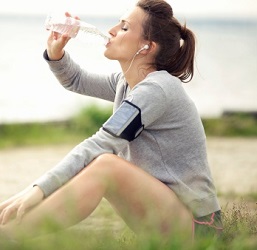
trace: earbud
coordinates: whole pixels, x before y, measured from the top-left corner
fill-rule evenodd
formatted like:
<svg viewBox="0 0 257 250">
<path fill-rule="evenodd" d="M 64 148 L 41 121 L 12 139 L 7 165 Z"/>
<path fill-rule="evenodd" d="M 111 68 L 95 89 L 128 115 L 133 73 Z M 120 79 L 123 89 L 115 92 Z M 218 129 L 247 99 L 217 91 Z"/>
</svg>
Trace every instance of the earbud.
<svg viewBox="0 0 257 250">
<path fill-rule="evenodd" d="M 138 55 L 141 51 L 146 50 L 150 49 L 149 48 L 149 45 L 144 45 L 141 49 L 136 52 L 136 55 Z"/>
<path fill-rule="evenodd" d="M 144 45 L 143 49 L 147 50 L 148 48 L 149 50 L 149 45 Z"/>
</svg>

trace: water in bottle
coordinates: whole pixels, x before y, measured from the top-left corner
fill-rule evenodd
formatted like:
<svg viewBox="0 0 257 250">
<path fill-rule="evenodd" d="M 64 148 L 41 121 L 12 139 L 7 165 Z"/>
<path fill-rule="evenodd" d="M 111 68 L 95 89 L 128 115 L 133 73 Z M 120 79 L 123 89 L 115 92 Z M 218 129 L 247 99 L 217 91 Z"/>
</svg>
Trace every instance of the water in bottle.
<svg viewBox="0 0 257 250">
<path fill-rule="evenodd" d="M 108 36 L 104 34 L 93 25 L 71 17 L 55 17 L 51 15 L 50 15 L 46 17 L 45 25 L 46 29 L 52 31 L 57 32 L 61 34 L 67 34 L 69 37 L 74 38 L 78 38 L 85 41 L 89 43 L 92 43 L 99 42 L 103 44 L 107 44 L 109 40 Z"/>
</svg>

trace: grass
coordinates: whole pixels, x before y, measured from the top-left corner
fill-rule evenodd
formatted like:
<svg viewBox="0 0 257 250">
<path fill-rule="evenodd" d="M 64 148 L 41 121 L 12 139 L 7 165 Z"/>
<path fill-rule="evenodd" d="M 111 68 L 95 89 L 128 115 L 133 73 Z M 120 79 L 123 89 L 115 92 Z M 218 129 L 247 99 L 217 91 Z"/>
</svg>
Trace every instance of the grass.
<svg viewBox="0 0 257 250">
<path fill-rule="evenodd" d="M 209 238 L 201 239 L 196 242 L 186 241 L 182 233 L 178 234 L 172 235 L 168 241 L 164 242 L 162 238 L 147 234 L 139 237 L 132 232 L 127 227 L 123 225 L 121 220 L 113 211 L 109 204 L 104 200 L 89 219 L 82 222 L 78 225 L 67 230 L 63 230 L 57 233 L 51 234 L 28 240 L 23 239 L 18 243 L 4 241 L 0 241 L 0 249 L 9 250 L 13 249 L 18 250 L 30 250 L 34 249 L 41 250 L 51 250 L 60 249 L 64 250 L 73 249 L 79 250 L 84 249 L 114 250 L 118 249 L 127 250 L 181 250 L 213 250 L 255 250 L 257 246 L 257 211 L 248 206 L 248 201 L 242 199 L 223 208 L 223 215 L 224 231 L 222 237 L 213 239 Z M 51 231 L 54 225 L 50 223 L 46 226 Z M 90 228 L 90 221 L 95 226 Z M 120 222 L 121 226 L 117 227 Z M 96 219 L 98 217 L 98 223 Z"/>
<path fill-rule="evenodd" d="M 3 148 L 23 146 L 33 145 L 52 144 L 75 143 L 79 142 L 90 136 L 96 132 L 108 118 L 111 114 L 112 111 L 110 107 L 106 108 L 101 108 L 97 106 L 91 106 L 84 109 L 77 115 L 67 121 L 60 122 L 42 123 L 11 124 L 4 124 L 0 125 L 0 149 Z M 240 113 L 236 113 L 234 114 L 226 115 L 220 118 L 202 119 L 207 136 L 238 137 L 257 137 L 257 126 L 256 117 L 250 114 Z"/>
<path fill-rule="evenodd" d="M 238 199 L 235 194 L 219 194 L 219 197 L 226 201 L 223 211 L 224 232 L 221 238 L 217 239 L 203 239 L 192 245 L 185 242 L 183 235 L 174 235 L 169 242 L 164 243 L 162 239 L 151 235 L 145 235 L 145 237 L 139 238 L 135 235 L 125 226 L 106 203 L 102 203 L 90 218 L 71 229 L 62 231 L 53 235 L 49 235 L 32 240 L 23 240 L 20 244 L 12 243 L 0 239 L 0 250 L 30 250 L 78 249 L 98 249 L 147 250 L 159 250 L 174 249 L 199 250 L 203 249 L 214 250 L 246 250 L 257 249 L 257 193 L 253 192 L 242 199 Z M 15 124 L 4 124 L 0 125 L 0 149 L 6 148 L 32 145 L 74 143 L 79 142 L 95 133 L 108 118 L 111 114 L 111 108 L 100 108 L 97 106 L 91 106 L 81 111 L 81 113 L 69 120 L 64 122 Z M 207 136 L 238 137 L 257 137 L 257 128 L 256 117 L 241 113 L 222 116 L 221 118 L 209 119 L 202 119 L 206 132 Z"/>
<path fill-rule="evenodd" d="M 203 124 L 205 128 L 206 134 L 212 136 L 227 136 L 232 137 L 230 136 L 252 137 L 257 137 L 257 119 L 256 115 L 249 114 L 241 112 L 237 113 L 232 113 L 223 115 L 221 118 L 203 119 Z"/>
<path fill-rule="evenodd" d="M 8 124 L 4 124 L 0 125 L 0 149 L 5 148 L 34 145 L 57 144 L 72 143 L 76 143 L 81 141 L 95 133 L 108 118 L 111 114 L 111 108 L 100 108 L 97 106 L 91 106 L 82 110 L 82 111 L 71 119 L 67 121 L 59 122 L 37 123 L 28 123 Z"/>
</svg>

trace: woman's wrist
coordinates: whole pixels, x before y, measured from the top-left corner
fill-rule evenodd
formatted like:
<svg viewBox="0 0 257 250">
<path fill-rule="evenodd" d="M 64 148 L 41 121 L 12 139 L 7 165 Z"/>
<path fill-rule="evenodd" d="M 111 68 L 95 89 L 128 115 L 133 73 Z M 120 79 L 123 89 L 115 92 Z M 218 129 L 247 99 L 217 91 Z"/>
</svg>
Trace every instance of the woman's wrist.
<svg viewBox="0 0 257 250">
<path fill-rule="evenodd" d="M 38 199 L 43 200 L 44 198 L 44 193 L 40 187 L 36 185 L 33 186 L 33 191 L 36 195 L 38 198 Z"/>
<path fill-rule="evenodd" d="M 65 53 L 64 50 L 59 53 L 53 54 L 55 55 L 51 54 L 48 50 L 46 50 L 45 55 L 46 55 L 46 59 L 50 61 L 58 61 L 62 59 Z"/>
</svg>

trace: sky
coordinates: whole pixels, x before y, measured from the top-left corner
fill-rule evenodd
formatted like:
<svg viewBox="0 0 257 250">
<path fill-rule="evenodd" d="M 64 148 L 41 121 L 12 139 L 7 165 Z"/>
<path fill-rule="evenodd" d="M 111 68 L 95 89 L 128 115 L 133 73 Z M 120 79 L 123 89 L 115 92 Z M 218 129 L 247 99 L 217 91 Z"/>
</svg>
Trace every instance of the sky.
<svg viewBox="0 0 257 250">
<path fill-rule="evenodd" d="M 5 1 L 5 3 L 1 5 L 0 13 L 25 14 L 47 14 L 52 12 L 56 13 L 68 11 L 75 15 L 110 15 L 121 16 L 129 7 L 133 6 L 136 1 L 132 0 L 68 0 L 21 0 L 14 0 L 12 1 Z M 223 17 L 234 18 L 257 18 L 257 0 L 214 0 L 210 1 L 206 0 L 166 0 L 172 5 L 175 15 L 186 17 L 218 17 L 225 18 Z"/>
</svg>

